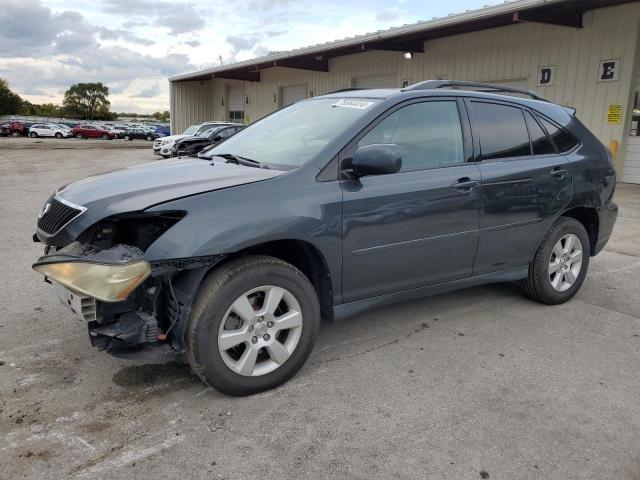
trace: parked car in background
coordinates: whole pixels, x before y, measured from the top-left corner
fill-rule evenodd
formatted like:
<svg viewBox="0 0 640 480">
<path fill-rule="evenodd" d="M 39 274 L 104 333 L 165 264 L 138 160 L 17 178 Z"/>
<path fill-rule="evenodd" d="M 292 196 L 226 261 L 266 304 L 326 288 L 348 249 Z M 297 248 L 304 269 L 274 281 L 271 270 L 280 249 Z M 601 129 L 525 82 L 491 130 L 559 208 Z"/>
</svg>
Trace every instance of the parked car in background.
<svg viewBox="0 0 640 480">
<path fill-rule="evenodd" d="M 102 125 L 102 127 L 116 135 L 116 138 L 120 138 L 118 139 L 124 138 L 125 132 L 127 131 L 127 127 L 119 125 L 114 125 L 108 124 L 110 125 Z"/>
<path fill-rule="evenodd" d="M 159 137 L 155 133 L 146 131 L 140 128 L 132 128 L 125 130 L 123 137 L 126 140 L 130 140 L 139 139 L 143 140 L 152 141 Z"/>
<path fill-rule="evenodd" d="M 212 121 L 192 125 L 185 130 L 182 134 L 169 136 L 158 139 L 153 143 L 153 152 L 166 158 L 170 158 L 172 147 L 176 140 L 189 136 L 193 136 L 218 125 L 228 125 L 228 122 Z"/>
<path fill-rule="evenodd" d="M 12 121 L 1 125 L 0 128 L 6 135 L 15 136 L 24 136 L 27 132 L 27 128 L 22 122 Z"/>
<path fill-rule="evenodd" d="M 165 137 L 170 135 L 170 128 L 167 126 L 160 125 L 155 127 L 155 132 L 158 136 L 159 137 Z"/>
<path fill-rule="evenodd" d="M 70 129 L 59 126 L 60 125 L 45 123 L 41 123 L 39 124 L 34 124 L 29 127 L 28 136 L 32 138 L 43 137 L 54 137 L 59 139 L 66 138 L 74 136 L 73 135 Z"/>
<path fill-rule="evenodd" d="M 116 138 L 116 134 L 102 127 L 95 125 L 81 124 L 75 126 L 72 130 L 73 136 L 79 139 L 88 138 L 101 138 L 105 140 L 111 140 Z"/>
<path fill-rule="evenodd" d="M 176 141 L 173 146 L 171 152 L 171 157 L 184 156 L 192 156 L 196 155 L 202 150 L 212 145 L 220 143 L 233 135 L 245 127 L 240 124 L 232 124 L 228 126 L 218 126 L 211 129 L 207 130 L 196 136 L 185 137 Z"/>
</svg>

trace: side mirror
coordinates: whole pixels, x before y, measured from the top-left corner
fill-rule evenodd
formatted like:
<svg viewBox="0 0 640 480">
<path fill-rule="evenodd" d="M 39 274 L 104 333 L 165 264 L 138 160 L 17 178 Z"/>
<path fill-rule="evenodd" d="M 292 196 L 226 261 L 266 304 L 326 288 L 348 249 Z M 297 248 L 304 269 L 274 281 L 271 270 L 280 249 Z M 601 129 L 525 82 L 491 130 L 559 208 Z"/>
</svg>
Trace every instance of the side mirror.
<svg viewBox="0 0 640 480">
<path fill-rule="evenodd" d="M 355 177 L 361 177 L 371 175 L 383 175 L 396 173 L 401 170 L 402 160 L 398 147 L 394 144 L 373 144 L 358 148 L 353 157 L 351 164 L 351 168 Z"/>
<path fill-rule="evenodd" d="M 220 142 L 218 141 L 222 140 L 222 136 L 218 135 L 217 135 L 213 137 L 212 141 L 215 142 Z"/>
</svg>

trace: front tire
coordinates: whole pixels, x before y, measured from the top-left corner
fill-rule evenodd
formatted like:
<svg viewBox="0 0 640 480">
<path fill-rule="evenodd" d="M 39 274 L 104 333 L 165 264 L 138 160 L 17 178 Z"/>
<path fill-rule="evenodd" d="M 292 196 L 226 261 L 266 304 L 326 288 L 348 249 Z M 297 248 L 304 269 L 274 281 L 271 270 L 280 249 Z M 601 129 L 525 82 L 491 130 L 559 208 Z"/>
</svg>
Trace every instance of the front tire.
<svg viewBox="0 0 640 480">
<path fill-rule="evenodd" d="M 59 132 L 55 134 L 55 137 L 58 139 L 62 139 L 63 137 L 62 133 Z"/>
<path fill-rule="evenodd" d="M 32 132 L 28 135 L 32 138 L 37 138 L 38 136 L 39 135 L 35 132 Z"/>
<path fill-rule="evenodd" d="M 109 140 L 110 138 L 111 137 L 107 134 L 103 134 L 102 137 L 103 140 Z"/>
<path fill-rule="evenodd" d="M 315 290 L 305 275 L 292 265 L 276 258 L 265 256 L 251 256 L 232 261 L 209 274 L 203 282 L 196 297 L 187 330 L 187 351 L 190 366 L 204 382 L 224 393 L 237 396 L 250 395 L 276 387 L 287 381 L 301 369 L 313 349 L 320 323 L 320 308 Z"/>
<path fill-rule="evenodd" d="M 575 219 L 562 217 L 553 224 L 544 237 L 529 268 L 528 278 L 522 282 L 523 293 L 531 299 L 544 304 L 555 305 L 563 303 L 569 300 L 577 293 L 585 279 L 588 270 L 590 257 L 590 244 L 589 237 L 583 225 Z"/>
</svg>

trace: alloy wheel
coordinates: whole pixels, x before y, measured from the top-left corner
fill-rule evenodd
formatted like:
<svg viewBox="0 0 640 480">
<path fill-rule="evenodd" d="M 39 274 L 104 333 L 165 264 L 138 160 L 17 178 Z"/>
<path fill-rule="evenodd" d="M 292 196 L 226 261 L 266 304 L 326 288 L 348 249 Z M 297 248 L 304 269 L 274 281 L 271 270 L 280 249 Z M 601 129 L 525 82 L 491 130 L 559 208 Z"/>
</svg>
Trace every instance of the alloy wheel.
<svg viewBox="0 0 640 480">
<path fill-rule="evenodd" d="M 562 237 L 555 245 L 552 251 L 548 269 L 549 279 L 553 288 L 559 292 L 564 292 L 570 289 L 576 283 L 582 267 L 583 251 L 582 243 L 579 238 L 573 234 L 569 234 Z"/>
<path fill-rule="evenodd" d="M 226 312 L 218 332 L 218 349 L 225 365 L 234 372 L 244 376 L 260 376 L 271 372 L 283 365 L 296 349 L 302 333 L 303 319 L 300 304 L 291 292 L 283 288 L 275 286 L 262 286 L 248 291 L 236 299 Z"/>
</svg>

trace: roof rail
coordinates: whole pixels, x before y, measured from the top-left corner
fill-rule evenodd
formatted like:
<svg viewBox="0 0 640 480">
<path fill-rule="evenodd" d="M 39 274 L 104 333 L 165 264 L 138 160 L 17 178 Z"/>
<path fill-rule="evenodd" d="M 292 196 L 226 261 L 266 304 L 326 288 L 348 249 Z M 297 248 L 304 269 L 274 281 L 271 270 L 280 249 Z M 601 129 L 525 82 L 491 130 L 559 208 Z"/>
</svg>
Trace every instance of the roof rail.
<svg viewBox="0 0 640 480">
<path fill-rule="evenodd" d="M 411 85 L 403 89 L 403 91 L 422 90 L 448 88 L 448 87 L 453 89 L 472 88 L 479 92 L 492 93 L 497 93 L 501 92 L 506 93 L 516 93 L 528 96 L 533 99 L 547 102 L 549 101 L 539 95 L 535 92 L 529 90 L 506 86 L 486 83 L 462 81 L 440 80 L 428 80 Z"/>
<path fill-rule="evenodd" d="M 353 91 L 363 90 L 362 88 L 354 87 L 346 87 L 348 88 L 343 88 L 331 91 L 324 94 L 322 95 L 327 95 L 336 93 L 340 93 L 344 92 Z"/>
</svg>

